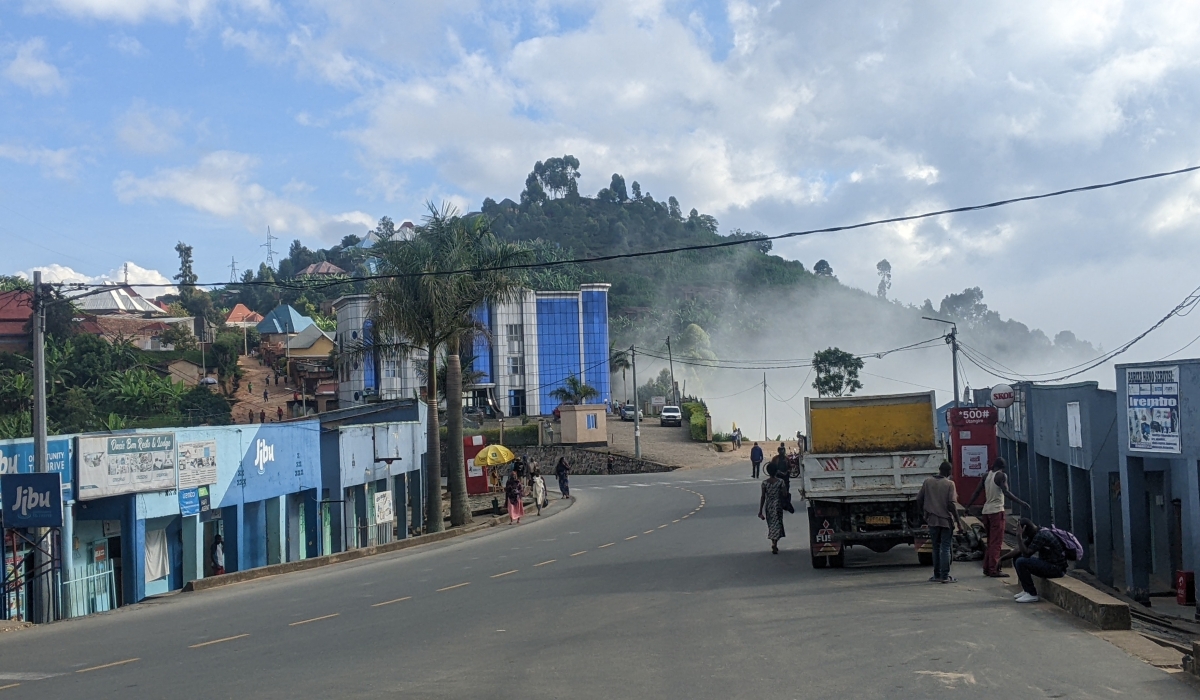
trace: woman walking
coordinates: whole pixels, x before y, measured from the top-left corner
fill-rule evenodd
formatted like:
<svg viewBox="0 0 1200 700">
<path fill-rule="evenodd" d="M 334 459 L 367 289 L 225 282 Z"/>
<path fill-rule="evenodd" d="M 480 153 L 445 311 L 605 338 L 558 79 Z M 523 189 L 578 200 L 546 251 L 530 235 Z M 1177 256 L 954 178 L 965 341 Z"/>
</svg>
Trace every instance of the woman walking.
<svg viewBox="0 0 1200 700">
<path fill-rule="evenodd" d="M 762 482 L 760 504 L 758 517 L 766 521 L 768 526 L 768 537 L 771 542 L 772 554 L 778 554 L 778 540 L 785 536 L 783 521 L 783 504 L 787 489 L 784 481 L 778 478 L 776 464 L 770 464 L 767 469 L 768 478 Z"/>
<path fill-rule="evenodd" d="M 524 514 L 523 498 L 524 488 L 515 472 L 509 474 L 508 480 L 505 486 L 506 499 L 508 511 L 512 524 L 519 524 L 521 518 Z"/>
<path fill-rule="evenodd" d="M 566 499 L 570 497 L 569 488 L 569 478 L 570 468 L 564 456 L 559 458 L 555 470 L 561 494 L 561 499 Z"/>
<path fill-rule="evenodd" d="M 545 483 L 536 466 L 533 466 L 531 474 L 531 491 L 534 498 L 537 513 L 540 517 L 544 499 L 546 495 L 546 488 Z"/>
</svg>

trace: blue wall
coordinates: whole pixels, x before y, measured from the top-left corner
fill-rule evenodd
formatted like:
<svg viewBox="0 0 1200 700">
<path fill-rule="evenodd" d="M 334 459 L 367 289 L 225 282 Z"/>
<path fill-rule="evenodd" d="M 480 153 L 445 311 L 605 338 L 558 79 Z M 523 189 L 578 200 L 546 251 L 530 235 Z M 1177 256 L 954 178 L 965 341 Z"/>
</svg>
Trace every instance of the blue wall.
<svg viewBox="0 0 1200 700">
<path fill-rule="evenodd" d="M 538 298 L 536 302 L 538 349 L 538 385 L 536 389 L 539 396 L 542 414 L 549 414 L 560 403 L 550 397 L 550 392 L 563 385 L 565 379 L 572 374 L 579 376 L 581 370 L 580 361 L 579 304 L 575 297 L 565 298 Z"/>
<path fill-rule="evenodd" d="M 597 402 L 610 403 L 611 399 L 609 363 L 607 291 L 589 291 L 585 290 L 581 293 L 584 318 L 583 331 L 585 382 L 600 392 Z"/>
<path fill-rule="evenodd" d="M 493 360 L 493 352 L 488 337 L 497 338 L 492 322 L 491 308 L 485 303 L 476 308 L 472 313 L 473 318 L 486 330 L 486 334 L 477 334 L 474 339 L 473 346 L 475 357 L 473 369 L 478 372 L 482 373 L 482 378 L 479 383 L 494 383 Z"/>
</svg>

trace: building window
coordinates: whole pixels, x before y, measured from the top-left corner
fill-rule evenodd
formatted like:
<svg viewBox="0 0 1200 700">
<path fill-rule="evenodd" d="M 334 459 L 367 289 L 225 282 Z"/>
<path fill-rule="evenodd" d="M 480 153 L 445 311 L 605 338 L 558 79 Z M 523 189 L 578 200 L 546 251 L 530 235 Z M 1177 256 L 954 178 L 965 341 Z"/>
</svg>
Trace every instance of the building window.
<svg viewBox="0 0 1200 700">
<path fill-rule="evenodd" d="M 398 366 L 398 362 L 394 360 L 383 360 L 383 376 L 386 378 L 395 378 L 399 376 Z"/>
<path fill-rule="evenodd" d="M 509 375 L 516 377 L 524 377 L 524 357 L 510 357 L 508 359 Z"/>
<path fill-rule="evenodd" d="M 586 426 L 588 430 L 594 430 L 598 429 L 598 425 L 597 414 L 590 413 L 586 415 Z"/>
<path fill-rule="evenodd" d="M 507 332 L 508 354 L 521 354 L 523 351 L 523 328 L 522 324 L 507 324 L 506 328 Z"/>
</svg>

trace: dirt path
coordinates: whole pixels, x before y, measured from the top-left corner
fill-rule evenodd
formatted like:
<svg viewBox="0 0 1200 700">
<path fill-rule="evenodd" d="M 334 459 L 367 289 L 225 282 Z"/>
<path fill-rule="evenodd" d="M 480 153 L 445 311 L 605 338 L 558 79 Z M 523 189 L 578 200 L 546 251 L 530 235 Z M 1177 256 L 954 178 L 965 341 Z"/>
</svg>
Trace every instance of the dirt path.
<svg viewBox="0 0 1200 700">
<path fill-rule="evenodd" d="M 233 408 L 234 423 L 260 423 L 261 412 L 265 412 L 266 422 L 276 422 L 279 418 L 279 409 L 283 409 L 285 418 L 287 418 L 287 402 L 292 398 L 294 389 L 292 385 L 282 383 L 276 384 L 273 372 L 268 368 L 260 364 L 256 358 L 242 355 L 239 359 L 239 366 L 243 373 L 236 396 L 237 402 Z M 267 390 L 267 398 L 264 402 L 263 389 Z"/>
<path fill-rule="evenodd" d="M 690 440 L 687 426 L 679 427 L 662 427 L 656 417 L 641 422 L 641 445 L 643 457 L 652 461 L 684 467 L 708 467 L 733 464 L 745 464 L 748 477 L 750 469 L 749 455 L 753 440 L 744 440 L 740 451 L 718 452 L 714 446 Z M 634 454 L 634 431 L 632 423 L 610 418 L 607 427 L 610 438 L 610 449 L 614 452 L 631 456 Z M 778 443 L 763 443 L 764 454 L 768 460 L 775 452 Z M 795 441 L 784 443 L 790 449 L 795 449 Z"/>
</svg>

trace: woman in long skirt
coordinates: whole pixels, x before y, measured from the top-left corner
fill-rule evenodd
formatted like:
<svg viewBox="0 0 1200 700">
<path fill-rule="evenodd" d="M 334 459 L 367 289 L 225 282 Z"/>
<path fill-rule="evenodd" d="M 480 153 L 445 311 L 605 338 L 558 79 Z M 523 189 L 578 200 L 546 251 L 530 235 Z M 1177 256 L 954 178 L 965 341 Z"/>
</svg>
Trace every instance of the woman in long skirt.
<svg viewBox="0 0 1200 700">
<path fill-rule="evenodd" d="M 786 492 L 785 482 L 777 477 L 777 467 L 772 463 L 767 470 L 769 478 L 762 482 L 760 504 L 758 517 L 766 521 L 773 554 L 778 554 L 778 540 L 785 536 L 783 521 L 783 503 Z"/>
<path fill-rule="evenodd" d="M 561 494 L 561 499 L 566 499 L 570 497 L 569 480 L 570 467 L 565 458 L 561 456 L 556 466 L 555 471 Z"/>
<path fill-rule="evenodd" d="M 523 497 L 524 488 L 515 473 L 511 473 L 505 486 L 505 490 L 507 506 L 510 518 L 512 524 L 519 524 L 521 518 L 524 514 Z"/>
</svg>

